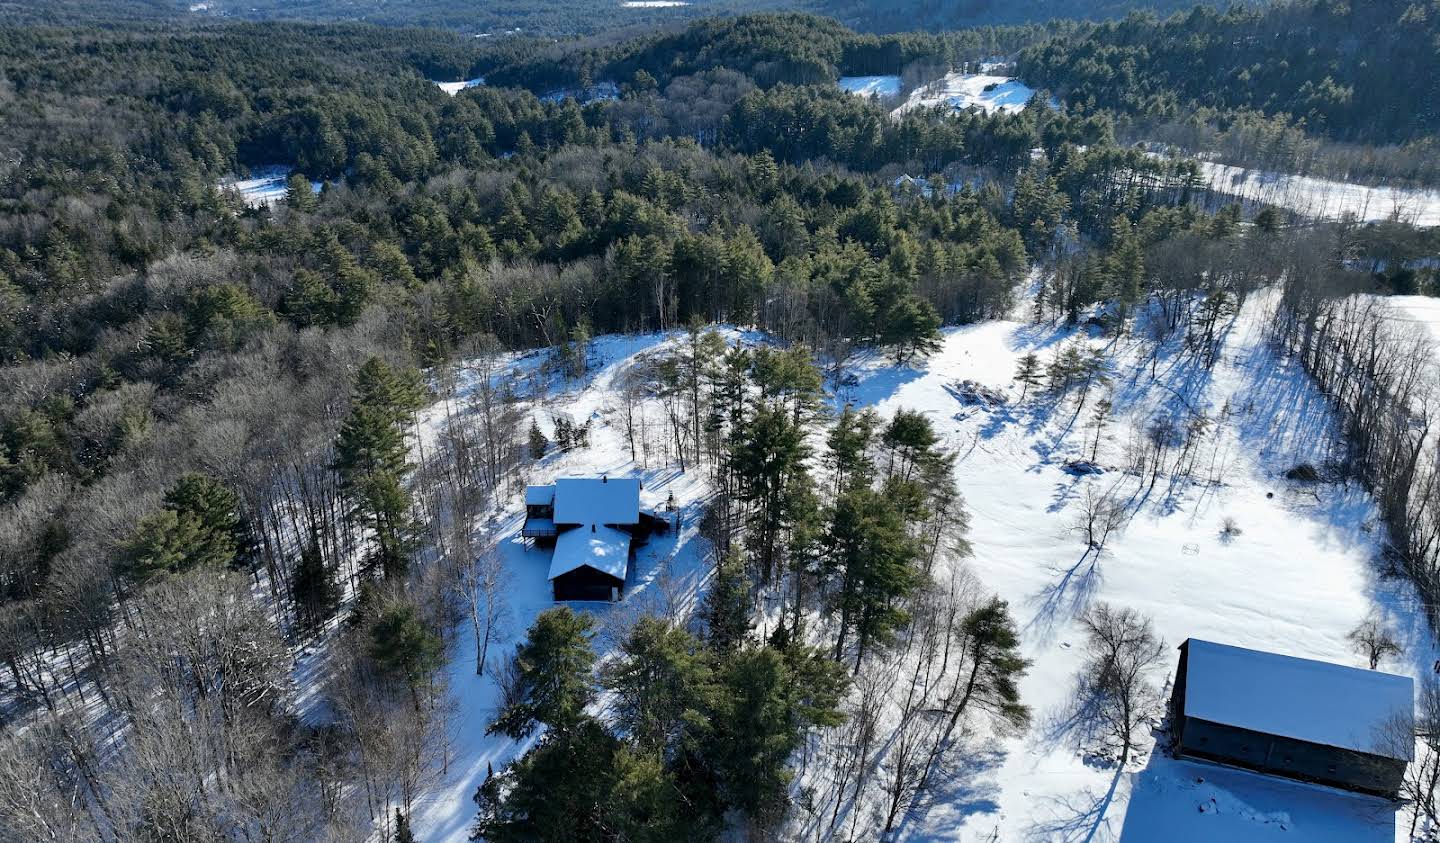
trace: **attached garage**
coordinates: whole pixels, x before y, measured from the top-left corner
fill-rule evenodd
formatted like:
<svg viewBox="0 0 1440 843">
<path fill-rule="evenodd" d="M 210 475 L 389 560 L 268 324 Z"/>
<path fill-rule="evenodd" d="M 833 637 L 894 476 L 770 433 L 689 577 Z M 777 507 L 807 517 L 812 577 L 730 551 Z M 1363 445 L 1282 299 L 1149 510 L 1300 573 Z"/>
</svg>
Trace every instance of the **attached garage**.
<svg viewBox="0 0 1440 843">
<path fill-rule="evenodd" d="M 1392 798 L 1397 796 L 1407 766 L 1413 756 L 1413 680 L 1408 677 L 1191 639 L 1183 644 L 1170 704 L 1174 747 L 1178 756 L 1203 759 L 1284 777 Z"/>
</svg>

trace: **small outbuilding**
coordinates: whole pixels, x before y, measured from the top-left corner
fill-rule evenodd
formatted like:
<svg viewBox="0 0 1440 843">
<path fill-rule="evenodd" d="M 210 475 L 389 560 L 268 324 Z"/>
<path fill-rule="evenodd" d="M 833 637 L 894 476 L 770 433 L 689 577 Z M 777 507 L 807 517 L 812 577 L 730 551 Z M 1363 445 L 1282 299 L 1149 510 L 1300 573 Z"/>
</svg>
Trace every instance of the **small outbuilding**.
<svg viewBox="0 0 1440 843">
<path fill-rule="evenodd" d="M 1170 703 L 1174 746 L 1177 756 L 1197 758 L 1288 778 L 1391 798 L 1397 797 L 1407 766 L 1413 757 L 1413 680 L 1409 677 L 1193 639 L 1181 644 L 1179 665 Z"/>
</svg>

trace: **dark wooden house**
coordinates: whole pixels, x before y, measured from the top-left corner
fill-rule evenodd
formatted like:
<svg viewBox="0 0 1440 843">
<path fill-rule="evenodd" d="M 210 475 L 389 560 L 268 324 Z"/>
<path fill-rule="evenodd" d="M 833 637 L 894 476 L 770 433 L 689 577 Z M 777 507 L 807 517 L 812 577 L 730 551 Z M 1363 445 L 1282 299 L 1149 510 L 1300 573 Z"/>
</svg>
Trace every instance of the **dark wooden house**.
<svg viewBox="0 0 1440 843">
<path fill-rule="evenodd" d="M 561 478 L 553 484 L 526 487 L 526 519 L 521 533 L 539 546 L 553 548 L 549 574 L 555 601 L 608 601 L 622 598 L 635 548 L 646 542 L 652 533 L 666 530 L 668 522 L 640 509 L 641 483 L 637 478 Z"/>
<path fill-rule="evenodd" d="M 1174 749 L 1178 756 L 1202 759 L 1283 777 L 1392 798 L 1396 797 L 1413 752 L 1413 681 L 1408 677 L 1191 639 L 1181 644 L 1179 665 L 1170 703 Z"/>
</svg>

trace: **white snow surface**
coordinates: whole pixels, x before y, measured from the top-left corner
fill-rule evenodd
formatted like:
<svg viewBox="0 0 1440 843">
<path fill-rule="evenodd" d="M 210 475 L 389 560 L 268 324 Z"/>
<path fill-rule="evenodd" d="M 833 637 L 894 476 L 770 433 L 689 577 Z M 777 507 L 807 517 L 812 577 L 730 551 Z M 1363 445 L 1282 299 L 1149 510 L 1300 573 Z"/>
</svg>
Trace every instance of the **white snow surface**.
<svg viewBox="0 0 1440 843">
<path fill-rule="evenodd" d="M 1188 647 L 1185 716 L 1308 742 L 1386 756 L 1393 755 L 1388 729 L 1402 722 L 1408 730 L 1413 719 L 1414 687 L 1411 677 L 1230 646 L 1191 638 Z"/>
<path fill-rule="evenodd" d="M 630 535 L 619 530 L 601 525 L 591 524 L 563 532 L 557 538 L 547 578 L 552 580 L 556 577 L 584 566 L 588 566 L 621 579 L 626 579 L 628 568 L 628 556 L 631 539 Z"/>
<path fill-rule="evenodd" d="M 916 366 L 897 366 L 877 355 L 856 364 L 854 381 L 839 389 L 833 402 L 875 407 L 885 417 L 902 408 L 923 411 L 956 458 L 955 477 L 969 510 L 972 557 L 962 563 L 1011 606 L 1031 666 L 1019 689 L 1035 720 L 1023 736 L 968 736 L 964 775 L 945 783 L 922 814 L 903 818 L 896 840 L 1183 842 L 1190 841 L 1388 843 L 1404 837 L 1393 803 L 1171 758 L 1145 745 L 1127 770 L 1082 755 L 1070 730 L 1059 720 L 1084 657 L 1078 614 L 1099 600 L 1143 612 L 1170 646 L 1155 679 L 1167 685 L 1177 663 L 1174 647 L 1190 636 L 1361 667 L 1345 634 L 1373 613 L 1405 647 L 1405 657 L 1384 667 L 1410 676 L 1428 670 L 1436 655 L 1412 588 L 1376 569 L 1384 532 L 1373 500 L 1357 485 L 1330 482 L 1293 488 L 1282 475 L 1299 461 L 1324 464 L 1342 445 L 1325 399 L 1293 361 L 1275 355 L 1263 337 L 1272 297 L 1256 294 L 1228 329 L 1220 361 L 1208 371 L 1180 353 L 1179 339 L 1163 347 L 1152 363 L 1141 339 L 1100 339 L 1076 330 L 997 320 L 946 331 L 940 351 Z M 707 487 L 700 471 L 633 463 L 623 433 L 623 402 L 615 377 L 634 357 L 677 339 L 675 335 L 598 338 L 591 353 L 601 361 L 582 384 L 549 384 L 546 400 L 574 417 L 595 417 L 589 449 L 546 456 L 524 480 L 533 484 L 581 474 L 642 475 L 648 500 L 674 495 L 680 526 L 638 550 L 621 604 L 594 609 L 601 626 L 597 647 L 604 659 L 636 615 L 695 605 L 708 573 L 696 525 Z M 456 706 L 449 770 L 413 808 L 415 832 L 428 843 L 462 843 L 475 812 L 471 797 L 491 764 L 497 770 L 531 745 L 483 733 L 497 707 L 495 679 L 475 676 L 471 631 L 460 627 L 447 671 Z M 1114 420 L 1095 457 L 1105 474 L 1078 478 L 1063 471 L 1066 460 L 1091 456 L 1084 416 L 1032 396 L 1021 404 L 1013 377 L 1019 357 L 1034 351 L 1043 361 L 1073 337 L 1108 349 L 1116 363 Z M 1196 478 L 1214 473 L 1220 483 L 1162 481 L 1148 493 L 1124 469 L 1129 426 L 1184 406 L 1205 409 L 1214 423 L 1212 456 Z M 529 549 L 520 538 L 522 488 L 517 486 L 512 504 L 486 521 L 513 576 L 507 640 L 496 649 L 507 653 L 540 610 L 551 607 L 547 551 Z M 1099 559 L 1088 558 L 1070 526 L 1088 484 L 1115 487 L 1136 513 Z M 951 386 L 967 378 L 1011 396 L 1001 405 L 964 405 Z M 433 437 L 445 418 L 437 404 L 422 421 Z M 796 782 L 797 791 L 831 784 L 814 772 Z M 515 372 L 535 371 L 537 354 L 515 359 Z M 797 825 L 783 839 L 815 839 Z M 845 809 L 868 817 L 873 804 Z M 1243 532 L 1221 529 L 1232 516 Z"/>
<path fill-rule="evenodd" d="M 638 517 L 641 482 L 637 477 L 563 477 L 555 482 L 554 519 L 557 524 L 617 524 L 632 525 L 638 523 Z"/>
<path fill-rule="evenodd" d="M 956 110 L 978 108 L 988 114 L 997 112 L 1016 113 L 1024 109 L 1036 92 L 1017 79 L 998 75 L 951 72 L 941 79 L 926 84 L 912 91 L 906 101 L 894 110 L 894 114 L 898 115 L 914 109 L 947 106 Z M 1051 108 L 1058 108 L 1058 103 L 1051 99 Z"/>
<path fill-rule="evenodd" d="M 229 177 L 221 180 L 220 185 L 221 190 L 237 192 L 245 204 L 250 207 L 271 206 L 284 200 L 288 191 L 287 181 L 293 168 L 287 165 L 274 165 L 254 169 L 248 179 Z M 323 187 L 323 183 L 311 180 L 312 193 L 319 194 Z"/>
<path fill-rule="evenodd" d="M 471 79 L 458 81 L 445 82 L 432 80 L 440 89 L 451 96 L 454 96 L 463 90 L 476 87 L 482 86 L 486 83 L 484 77 L 476 77 Z"/>
<path fill-rule="evenodd" d="M 838 84 L 841 89 L 853 94 L 864 96 L 894 97 L 900 95 L 901 85 L 900 76 L 890 75 L 872 76 L 843 77 L 838 80 Z"/>
<path fill-rule="evenodd" d="M 1390 296 L 1385 299 L 1397 312 L 1396 318 L 1407 320 L 1422 327 L 1429 332 L 1433 341 L 1440 347 L 1440 298 L 1425 296 Z"/>
<path fill-rule="evenodd" d="M 898 368 L 876 361 L 841 398 L 891 414 L 900 407 L 924 411 L 959 457 L 954 472 L 969 509 L 973 556 L 967 563 L 983 584 L 1007 601 L 1022 631 L 1024 653 L 1033 663 L 1019 689 L 1036 722 L 1025 736 L 976 743 L 974 769 L 922 817 L 908 819 L 902 839 L 1093 841 L 1221 840 L 1396 841 L 1395 806 L 1330 790 L 1201 768 L 1210 784 L 1199 794 L 1185 784 L 1195 766 L 1153 752 L 1117 777 L 1113 765 L 1082 757 L 1060 716 L 1070 696 L 1085 642 L 1075 617 L 1098 600 L 1147 614 L 1172 648 L 1191 636 L 1362 667 L 1344 636 L 1370 613 L 1377 613 L 1406 648 L 1407 659 L 1386 668 L 1411 675 L 1429 669 L 1434 653 L 1413 589 L 1376 572 L 1383 531 L 1374 502 L 1356 485 L 1326 484 L 1313 491 L 1289 487 L 1282 473 L 1300 461 L 1322 464 L 1342 446 L 1327 403 L 1296 364 L 1275 355 L 1263 337 L 1270 301 L 1252 297 L 1227 334 L 1223 355 L 1211 372 L 1181 357 L 1175 343 L 1162 350 L 1150 383 L 1148 362 L 1137 341 L 1087 341 L 1108 346 L 1117 361 L 1115 422 L 1098 447 L 1101 477 L 1075 478 L 1062 470 L 1065 460 L 1089 456 L 1082 418 L 1070 424 L 1072 409 L 962 406 L 946 387 L 965 378 L 1019 396 L 1012 379 L 1019 357 L 1032 350 L 1045 361 L 1068 332 L 1015 322 L 990 322 L 949 330 L 942 349 L 920 368 Z M 1123 470 L 1127 419 L 1141 421 L 1184 405 L 1206 409 L 1216 426 L 1220 485 L 1160 485 L 1147 496 Z M 1117 485 L 1137 513 L 1093 565 L 1069 527 L 1086 484 Z M 1155 679 L 1168 683 L 1178 659 L 1173 649 Z M 1237 536 L 1223 533 L 1225 517 L 1233 517 L 1244 532 Z M 1197 807 L 1212 797 L 1224 819 Z M 1273 821 L 1288 811 L 1288 824 Z"/>
<path fill-rule="evenodd" d="M 1261 203 L 1282 207 L 1313 218 L 1335 220 L 1351 213 L 1362 222 L 1379 221 L 1394 217 L 1417 226 L 1426 227 L 1440 225 L 1440 191 L 1370 186 L 1298 175 L 1253 170 L 1211 161 L 1197 160 L 1202 178 L 1216 192 L 1236 197 L 1248 203 Z"/>
</svg>

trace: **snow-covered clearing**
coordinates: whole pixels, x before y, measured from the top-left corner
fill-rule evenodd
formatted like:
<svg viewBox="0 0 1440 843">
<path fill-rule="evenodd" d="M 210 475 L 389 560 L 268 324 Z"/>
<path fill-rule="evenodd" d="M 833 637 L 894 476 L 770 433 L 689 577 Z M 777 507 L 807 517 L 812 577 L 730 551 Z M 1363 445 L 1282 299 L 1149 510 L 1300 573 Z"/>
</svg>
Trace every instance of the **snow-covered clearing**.
<svg viewBox="0 0 1440 843">
<path fill-rule="evenodd" d="M 1071 409 L 1046 410 L 1043 402 L 995 409 L 962 405 L 945 387 L 963 378 L 1010 391 L 1017 360 L 1030 350 L 1045 359 L 1065 334 L 1021 323 L 993 322 L 951 330 L 940 353 L 918 370 L 875 364 L 841 398 L 889 413 L 903 407 L 925 411 L 959 455 L 955 474 L 969 506 L 974 557 L 968 563 L 983 583 L 1011 604 L 1033 664 L 1020 690 L 1037 717 L 1029 735 L 996 743 L 993 758 L 905 833 L 923 838 L 1025 840 L 1268 840 L 1287 829 L 1305 840 L 1388 841 L 1395 838 L 1394 805 L 1152 756 L 1142 770 L 1122 776 L 1111 804 L 1105 805 L 1113 768 L 1087 765 L 1052 718 L 1066 701 L 1083 654 L 1075 615 L 1098 600 L 1143 611 L 1171 646 L 1191 636 L 1361 666 L 1344 635 L 1369 613 L 1378 612 L 1407 646 L 1408 661 L 1388 667 L 1406 672 L 1429 670 L 1433 652 L 1409 587 L 1378 576 L 1375 559 L 1384 536 L 1373 502 L 1360 487 L 1334 484 L 1295 488 L 1282 475 L 1299 461 L 1323 465 L 1340 445 L 1328 408 L 1301 370 L 1273 354 L 1263 339 L 1264 301 L 1252 301 L 1230 330 L 1222 358 L 1211 373 L 1172 352 L 1162 352 L 1153 385 L 1139 347 L 1119 344 L 1114 423 L 1098 447 L 1104 475 L 1084 480 L 1063 471 L 1066 460 L 1089 456 L 1083 416 L 1070 427 Z M 1222 484 L 1159 486 L 1148 496 L 1121 469 L 1128 422 L 1187 407 L 1203 408 L 1217 424 L 1213 444 Z M 1080 541 L 1067 530 L 1086 483 L 1116 484 L 1137 514 L 1096 563 L 1083 559 Z M 1223 535 L 1224 518 L 1233 516 L 1243 533 Z M 1164 670 L 1173 675 L 1173 651 Z"/>
<path fill-rule="evenodd" d="M 444 82 L 432 80 L 440 89 L 451 96 L 457 95 L 460 91 L 485 85 L 485 81 L 484 77 L 476 77 L 467 80 L 448 82 Z"/>
<path fill-rule="evenodd" d="M 293 168 L 287 165 L 274 165 L 254 169 L 248 179 L 229 177 L 222 179 L 219 186 L 222 190 L 237 192 L 246 206 L 253 207 L 270 206 L 284 200 L 288 189 L 287 181 Z M 311 181 L 312 192 L 318 194 L 322 191 L 323 183 L 316 181 Z"/>
<path fill-rule="evenodd" d="M 941 79 L 926 84 L 912 91 L 906 101 L 894 110 L 894 114 L 898 115 L 915 109 L 945 106 L 958 110 L 978 108 L 988 114 L 998 112 L 1015 113 L 1024 109 L 1036 92 L 1017 79 L 998 75 L 951 72 Z M 1058 103 L 1051 99 L 1051 107 L 1058 108 Z"/>
<path fill-rule="evenodd" d="M 600 81 L 584 89 L 570 88 L 552 90 L 539 97 L 543 102 L 560 103 L 567 99 L 573 99 L 582 104 L 593 102 L 615 100 L 619 98 L 620 92 L 618 84 L 612 81 Z"/>
<path fill-rule="evenodd" d="M 891 75 L 843 77 L 838 80 L 838 84 L 841 89 L 853 94 L 864 96 L 894 97 L 899 95 L 901 90 L 901 81 L 899 76 Z"/>
<path fill-rule="evenodd" d="M 1215 192 L 1238 198 L 1247 203 L 1275 205 L 1316 219 L 1337 219 L 1351 213 L 1361 221 L 1379 221 L 1394 217 L 1417 226 L 1426 227 L 1440 225 L 1440 191 L 1369 186 L 1310 177 L 1253 170 L 1209 161 L 1197 160 L 1202 178 Z"/>
<path fill-rule="evenodd" d="M 946 331 L 942 349 L 922 365 L 898 367 L 877 356 L 856 366 L 856 379 L 832 398 L 892 413 L 902 407 L 923 411 L 958 458 L 954 472 L 970 513 L 973 557 L 965 562 L 985 587 L 1008 601 L 1033 664 L 1020 689 L 1035 719 L 1029 734 L 1001 739 L 971 736 L 965 777 L 947 783 L 925 814 L 904 819 L 899 839 L 1082 841 L 1295 841 L 1389 843 L 1398 837 L 1395 804 L 1163 756 L 1146 745 L 1123 775 L 1103 762 L 1083 759 L 1068 729 L 1054 718 L 1068 699 L 1084 646 L 1075 618 L 1099 600 L 1148 614 L 1171 648 L 1155 679 L 1166 683 L 1176 667 L 1173 647 L 1189 636 L 1361 666 L 1345 635 L 1363 618 L 1376 613 L 1406 647 L 1406 657 L 1385 667 L 1412 674 L 1428 670 L 1435 654 L 1410 587 L 1377 571 L 1383 531 L 1373 502 L 1360 487 L 1335 481 L 1303 486 L 1285 481 L 1283 472 L 1302 461 L 1324 466 L 1342 447 L 1325 400 L 1293 362 L 1275 356 L 1263 337 L 1269 297 L 1256 296 L 1230 327 L 1217 365 L 1208 372 L 1172 342 L 1151 362 L 1146 342 L 1092 338 L 1083 331 L 999 320 Z M 639 613 L 692 604 L 703 587 L 706 569 L 696 527 L 704 494 L 703 473 L 631 462 L 615 376 L 637 356 L 673 339 L 653 336 L 601 338 L 594 343 L 595 370 L 584 383 L 551 383 L 545 405 L 594 422 L 589 449 L 546 457 L 526 480 L 543 483 L 561 475 L 603 472 L 644 477 L 644 505 L 660 504 L 672 493 L 681 514 L 681 530 L 657 538 L 638 555 L 624 602 L 593 608 L 601 620 L 601 653 L 614 648 L 618 630 Z M 491 765 L 497 769 L 527 746 L 483 734 L 497 704 L 494 681 L 475 677 L 469 627 L 460 629 L 448 680 L 458 704 L 449 774 L 413 809 L 417 836 L 431 843 L 463 842 L 474 810 L 471 796 Z M 1043 361 L 1075 337 L 1108 350 L 1115 363 L 1114 420 L 1098 444 L 1099 476 L 1071 476 L 1064 464 L 1091 455 L 1088 414 L 1033 394 L 1022 403 L 1012 379 L 1019 357 L 1034 351 Z M 1150 492 L 1124 469 L 1132 427 L 1164 414 L 1203 410 L 1214 423 L 1193 481 L 1161 480 Z M 507 650 L 550 600 L 546 579 L 548 553 L 528 549 L 517 537 L 522 511 L 518 489 L 514 499 L 486 525 L 502 546 L 513 580 Z M 1069 529 L 1087 484 L 1116 489 L 1134 515 L 1096 560 Z M 966 404 L 952 386 L 967 379 L 1009 395 L 1003 405 Z M 422 438 L 438 435 L 445 411 L 438 405 L 427 412 Z M 538 354 L 515 360 L 516 369 L 538 365 Z M 806 839 L 801 816 L 786 838 Z M 800 787 L 826 787 L 815 772 Z M 1222 530 L 1231 517 L 1240 531 Z"/>
<path fill-rule="evenodd" d="M 1425 296 L 1390 296 L 1385 300 L 1398 312 L 1396 318 L 1412 322 L 1426 329 L 1435 343 L 1440 349 L 1440 298 Z"/>
</svg>

